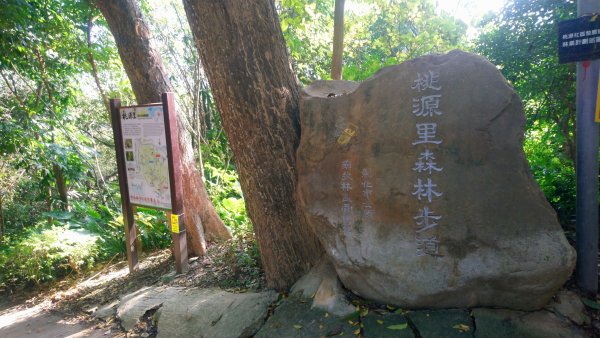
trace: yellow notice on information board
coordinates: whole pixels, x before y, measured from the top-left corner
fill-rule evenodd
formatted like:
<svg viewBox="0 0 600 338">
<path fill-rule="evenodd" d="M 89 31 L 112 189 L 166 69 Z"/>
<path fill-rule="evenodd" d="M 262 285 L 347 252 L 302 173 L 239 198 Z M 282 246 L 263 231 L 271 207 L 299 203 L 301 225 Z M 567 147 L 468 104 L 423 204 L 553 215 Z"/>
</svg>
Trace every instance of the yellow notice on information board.
<svg viewBox="0 0 600 338">
<path fill-rule="evenodd" d="M 174 214 L 172 214 L 171 217 L 171 229 L 173 233 L 179 233 L 179 219 L 178 215 Z"/>
</svg>

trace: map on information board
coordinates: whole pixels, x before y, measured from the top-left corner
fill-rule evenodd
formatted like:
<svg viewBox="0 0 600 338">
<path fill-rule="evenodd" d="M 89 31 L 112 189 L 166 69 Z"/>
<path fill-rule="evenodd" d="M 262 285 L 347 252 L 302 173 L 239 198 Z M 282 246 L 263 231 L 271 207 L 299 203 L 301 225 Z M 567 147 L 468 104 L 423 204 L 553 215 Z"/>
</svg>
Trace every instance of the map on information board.
<svg viewBox="0 0 600 338">
<path fill-rule="evenodd" d="M 171 199 L 168 162 L 167 148 L 163 108 L 162 104 L 154 106 L 126 107 L 120 109 L 121 124 L 125 158 L 125 164 L 131 204 L 171 210 Z"/>
</svg>

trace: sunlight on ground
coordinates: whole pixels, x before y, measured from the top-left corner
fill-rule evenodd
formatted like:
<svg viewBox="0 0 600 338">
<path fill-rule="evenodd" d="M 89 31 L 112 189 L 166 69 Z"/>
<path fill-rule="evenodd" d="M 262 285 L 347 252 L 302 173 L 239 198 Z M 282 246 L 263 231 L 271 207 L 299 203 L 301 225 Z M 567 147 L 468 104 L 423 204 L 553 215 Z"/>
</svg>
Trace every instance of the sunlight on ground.
<svg viewBox="0 0 600 338">
<path fill-rule="evenodd" d="M 46 307 L 50 304 L 49 300 L 29 308 L 24 308 L 24 306 L 20 305 L 7 309 L 0 313 L 0 329 L 13 325 L 35 316 L 39 314 L 43 311 L 44 307 Z"/>
</svg>

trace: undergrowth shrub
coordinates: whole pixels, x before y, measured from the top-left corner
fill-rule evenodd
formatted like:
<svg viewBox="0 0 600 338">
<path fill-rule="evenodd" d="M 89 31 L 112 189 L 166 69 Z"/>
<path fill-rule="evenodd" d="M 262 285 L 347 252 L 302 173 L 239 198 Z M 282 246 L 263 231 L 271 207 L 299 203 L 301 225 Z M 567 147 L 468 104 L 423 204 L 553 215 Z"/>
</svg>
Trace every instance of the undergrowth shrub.
<svg viewBox="0 0 600 338">
<path fill-rule="evenodd" d="M 66 226 L 55 226 L 49 227 L 39 224 L 34 228 L 29 228 L 21 238 L 11 243 L 5 243 L 0 250 L 0 266 L 2 266 L 2 274 L 0 274 L 0 287 L 10 287 L 20 285 L 24 286 L 35 285 L 74 273 L 78 273 L 93 266 L 98 257 L 99 249 L 95 236 L 89 232 L 81 229 L 71 229 Z"/>
</svg>

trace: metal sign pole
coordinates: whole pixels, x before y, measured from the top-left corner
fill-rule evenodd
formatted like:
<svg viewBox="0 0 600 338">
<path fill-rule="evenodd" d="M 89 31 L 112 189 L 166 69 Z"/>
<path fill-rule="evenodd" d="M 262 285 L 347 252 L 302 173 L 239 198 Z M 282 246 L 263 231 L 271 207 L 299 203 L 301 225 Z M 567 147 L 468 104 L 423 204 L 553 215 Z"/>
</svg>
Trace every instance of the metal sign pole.
<svg viewBox="0 0 600 338">
<path fill-rule="evenodd" d="M 171 194 L 171 202 L 172 208 L 169 220 L 173 242 L 177 273 L 184 273 L 188 271 L 186 232 L 184 224 L 183 203 L 183 196 L 181 180 L 182 175 L 181 164 L 181 158 L 178 139 L 178 132 L 176 120 L 176 113 L 174 97 L 173 93 L 163 93 L 162 96 L 163 109 L 165 121 L 166 137 L 168 156 L 169 174 Z"/>
<path fill-rule="evenodd" d="M 595 296 L 598 290 L 598 168 L 599 125 L 594 122 L 596 100 L 598 89 L 598 80 L 600 69 L 600 61 L 577 62 L 577 120 L 576 124 L 577 136 L 577 213 L 576 217 L 577 251 L 577 258 L 576 279 L 578 286 L 588 293 Z M 600 12 L 600 1 L 594 0 L 578 0 L 578 16 Z"/>
<path fill-rule="evenodd" d="M 138 256 L 137 231 L 134 216 L 133 208 L 130 202 L 130 198 L 126 172 L 125 158 L 122 133 L 120 111 L 121 103 L 119 99 L 111 99 L 110 102 L 112 126 L 116 152 L 119 183 L 121 195 L 123 217 L 123 221 L 126 229 L 126 247 L 129 270 L 131 273 L 138 268 Z"/>
</svg>

